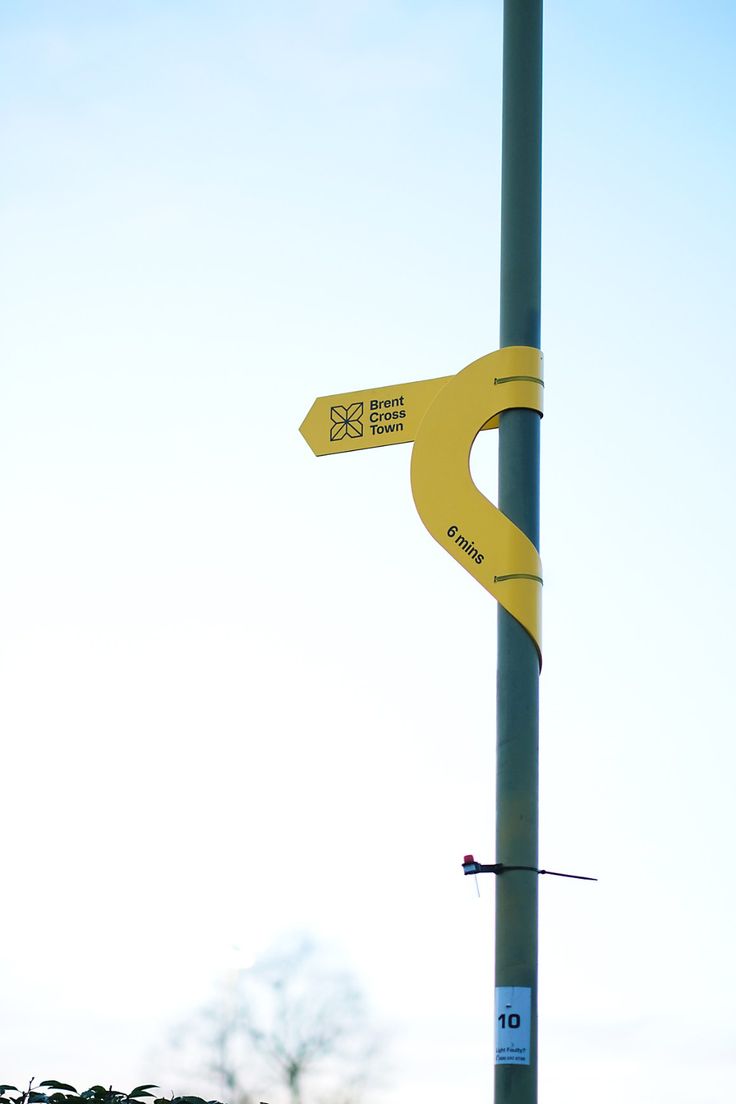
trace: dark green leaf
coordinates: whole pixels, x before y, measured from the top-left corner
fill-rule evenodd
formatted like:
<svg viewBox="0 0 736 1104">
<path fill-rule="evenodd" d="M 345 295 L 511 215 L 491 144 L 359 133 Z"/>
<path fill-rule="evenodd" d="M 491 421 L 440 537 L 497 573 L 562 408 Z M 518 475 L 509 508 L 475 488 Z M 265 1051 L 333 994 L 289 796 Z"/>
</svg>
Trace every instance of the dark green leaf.
<svg viewBox="0 0 736 1104">
<path fill-rule="evenodd" d="M 47 1094 L 34 1091 L 29 1091 L 28 1098 L 29 1104 L 48 1104 L 48 1098 Z"/>
<path fill-rule="evenodd" d="M 146 1091 L 147 1090 L 158 1086 L 154 1084 L 144 1084 L 134 1088 L 131 1092 L 127 1094 L 129 1098 L 137 1097 L 142 1095 L 146 1096 L 150 1096 L 154 1095 Z"/>
<path fill-rule="evenodd" d="M 49 1087 L 58 1090 L 64 1090 L 76 1094 L 77 1092 L 76 1088 L 69 1084 L 54 1080 L 48 1080 L 40 1082 L 40 1087 Z"/>
</svg>

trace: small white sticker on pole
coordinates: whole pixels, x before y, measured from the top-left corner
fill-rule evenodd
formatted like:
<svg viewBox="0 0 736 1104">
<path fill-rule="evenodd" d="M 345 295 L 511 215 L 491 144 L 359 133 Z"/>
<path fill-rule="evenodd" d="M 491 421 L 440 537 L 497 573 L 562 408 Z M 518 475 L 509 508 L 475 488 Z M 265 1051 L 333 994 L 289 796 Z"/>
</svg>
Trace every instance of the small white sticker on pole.
<svg viewBox="0 0 736 1104">
<path fill-rule="evenodd" d="M 527 987 L 496 987 L 496 1019 L 495 1023 L 496 1039 L 496 1065 L 530 1065 L 531 993 L 531 989 Z"/>
</svg>

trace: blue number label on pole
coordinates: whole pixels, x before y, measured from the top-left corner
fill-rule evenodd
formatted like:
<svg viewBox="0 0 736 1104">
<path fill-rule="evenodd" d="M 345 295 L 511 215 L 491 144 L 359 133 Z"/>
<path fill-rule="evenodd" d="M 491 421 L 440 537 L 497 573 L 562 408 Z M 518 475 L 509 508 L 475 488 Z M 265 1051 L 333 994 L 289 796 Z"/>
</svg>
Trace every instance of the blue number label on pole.
<svg viewBox="0 0 736 1104">
<path fill-rule="evenodd" d="M 497 1065 L 530 1065 L 531 989 L 524 987 L 497 987 L 496 992 L 496 1056 L 495 1061 Z"/>
</svg>

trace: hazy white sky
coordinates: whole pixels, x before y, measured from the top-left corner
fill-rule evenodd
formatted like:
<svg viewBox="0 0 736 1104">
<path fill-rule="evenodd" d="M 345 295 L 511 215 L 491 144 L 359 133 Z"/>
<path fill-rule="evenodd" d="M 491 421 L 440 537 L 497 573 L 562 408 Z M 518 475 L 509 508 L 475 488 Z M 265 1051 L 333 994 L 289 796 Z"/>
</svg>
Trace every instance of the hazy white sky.
<svg viewBox="0 0 736 1104">
<path fill-rule="evenodd" d="M 377 1101 L 481 1104 L 491 1093 L 492 890 L 486 879 L 480 901 L 458 865 L 466 851 L 492 859 L 495 605 L 429 538 L 411 503 L 407 447 L 314 460 L 297 429 L 315 395 L 451 373 L 498 345 L 501 3 L 129 1 L 120 5 L 6 0 L 0 13 L 2 132 L 0 452 L 2 713 L 3 937 L 0 946 L 0 1077 L 18 1083 L 31 1075 L 122 1085 L 159 1080 L 156 1055 L 171 1026 L 200 1002 L 236 942 L 247 957 L 287 930 L 309 930 L 340 947 L 393 1036 L 393 1082 Z M 543 344 L 547 382 L 543 442 L 544 671 L 542 678 L 542 865 L 600 876 L 599 884 L 541 882 L 540 1077 L 545 1104 L 722 1104 L 736 1074 L 733 852 L 733 482 L 734 150 L 736 9 L 727 1 L 565 0 L 545 5 Z M 494 496 L 494 435 L 486 433 L 472 454 L 477 484 Z"/>
</svg>

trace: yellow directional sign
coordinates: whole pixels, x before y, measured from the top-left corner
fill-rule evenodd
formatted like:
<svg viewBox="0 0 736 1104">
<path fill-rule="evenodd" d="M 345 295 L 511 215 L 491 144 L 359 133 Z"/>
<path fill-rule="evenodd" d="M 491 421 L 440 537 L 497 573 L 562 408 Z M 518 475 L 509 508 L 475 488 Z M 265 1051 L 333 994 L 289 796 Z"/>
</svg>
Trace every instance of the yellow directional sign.
<svg viewBox="0 0 736 1104">
<path fill-rule="evenodd" d="M 420 516 L 431 535 L 527 629 L 541 654 L 541 601 L 542 575 L 540 557 L 531 541 L 477 489 L 470 476 L 469 455 L 476 436 L 486 423 L 497 424 L 500 412 L 513 408 L 527 408 L 543 412 L 542 354 L 539 350 L 525 347 L 509 347 L 480 358 L 455 375 L 438 394 L 423 419 L 412 451 L 411 472 L 412 493 Z"/>
<path fill-rule="evenodd" d="M 299 430 L 315 454 L 325 455 L 413 441 L 421 421 L 429 406 L 451 377 L 443 377 L 316 398 Z"/>
<path fill-rule="evenodd" d="M 299 429 L 316 456 L 414 441 L 411 465 L 412 491 L 419 515 L 432 536 L 530 633 L 541 655 L 541 563 L 533 543 L 477 489 L 470 476 L 469 455 L 478 432 L 498 427 L 502 411 L 523 407 L 543 413 L 542 353 L 537 348 L 507 347 L 474 361 L 456 375 L 322 397 L 315 401 Z"/>
<path fill-rule="evenodd" d="M 414 441 L 420 424 L 428 408 L 442 389 L 453 377 L 448 376 L 357 391 L 316 398 L 299 430 L 316 456 L 321 456 Z M 496 428 L 497 419 L 484 425 L 482 429 Z"/>
</svg>

